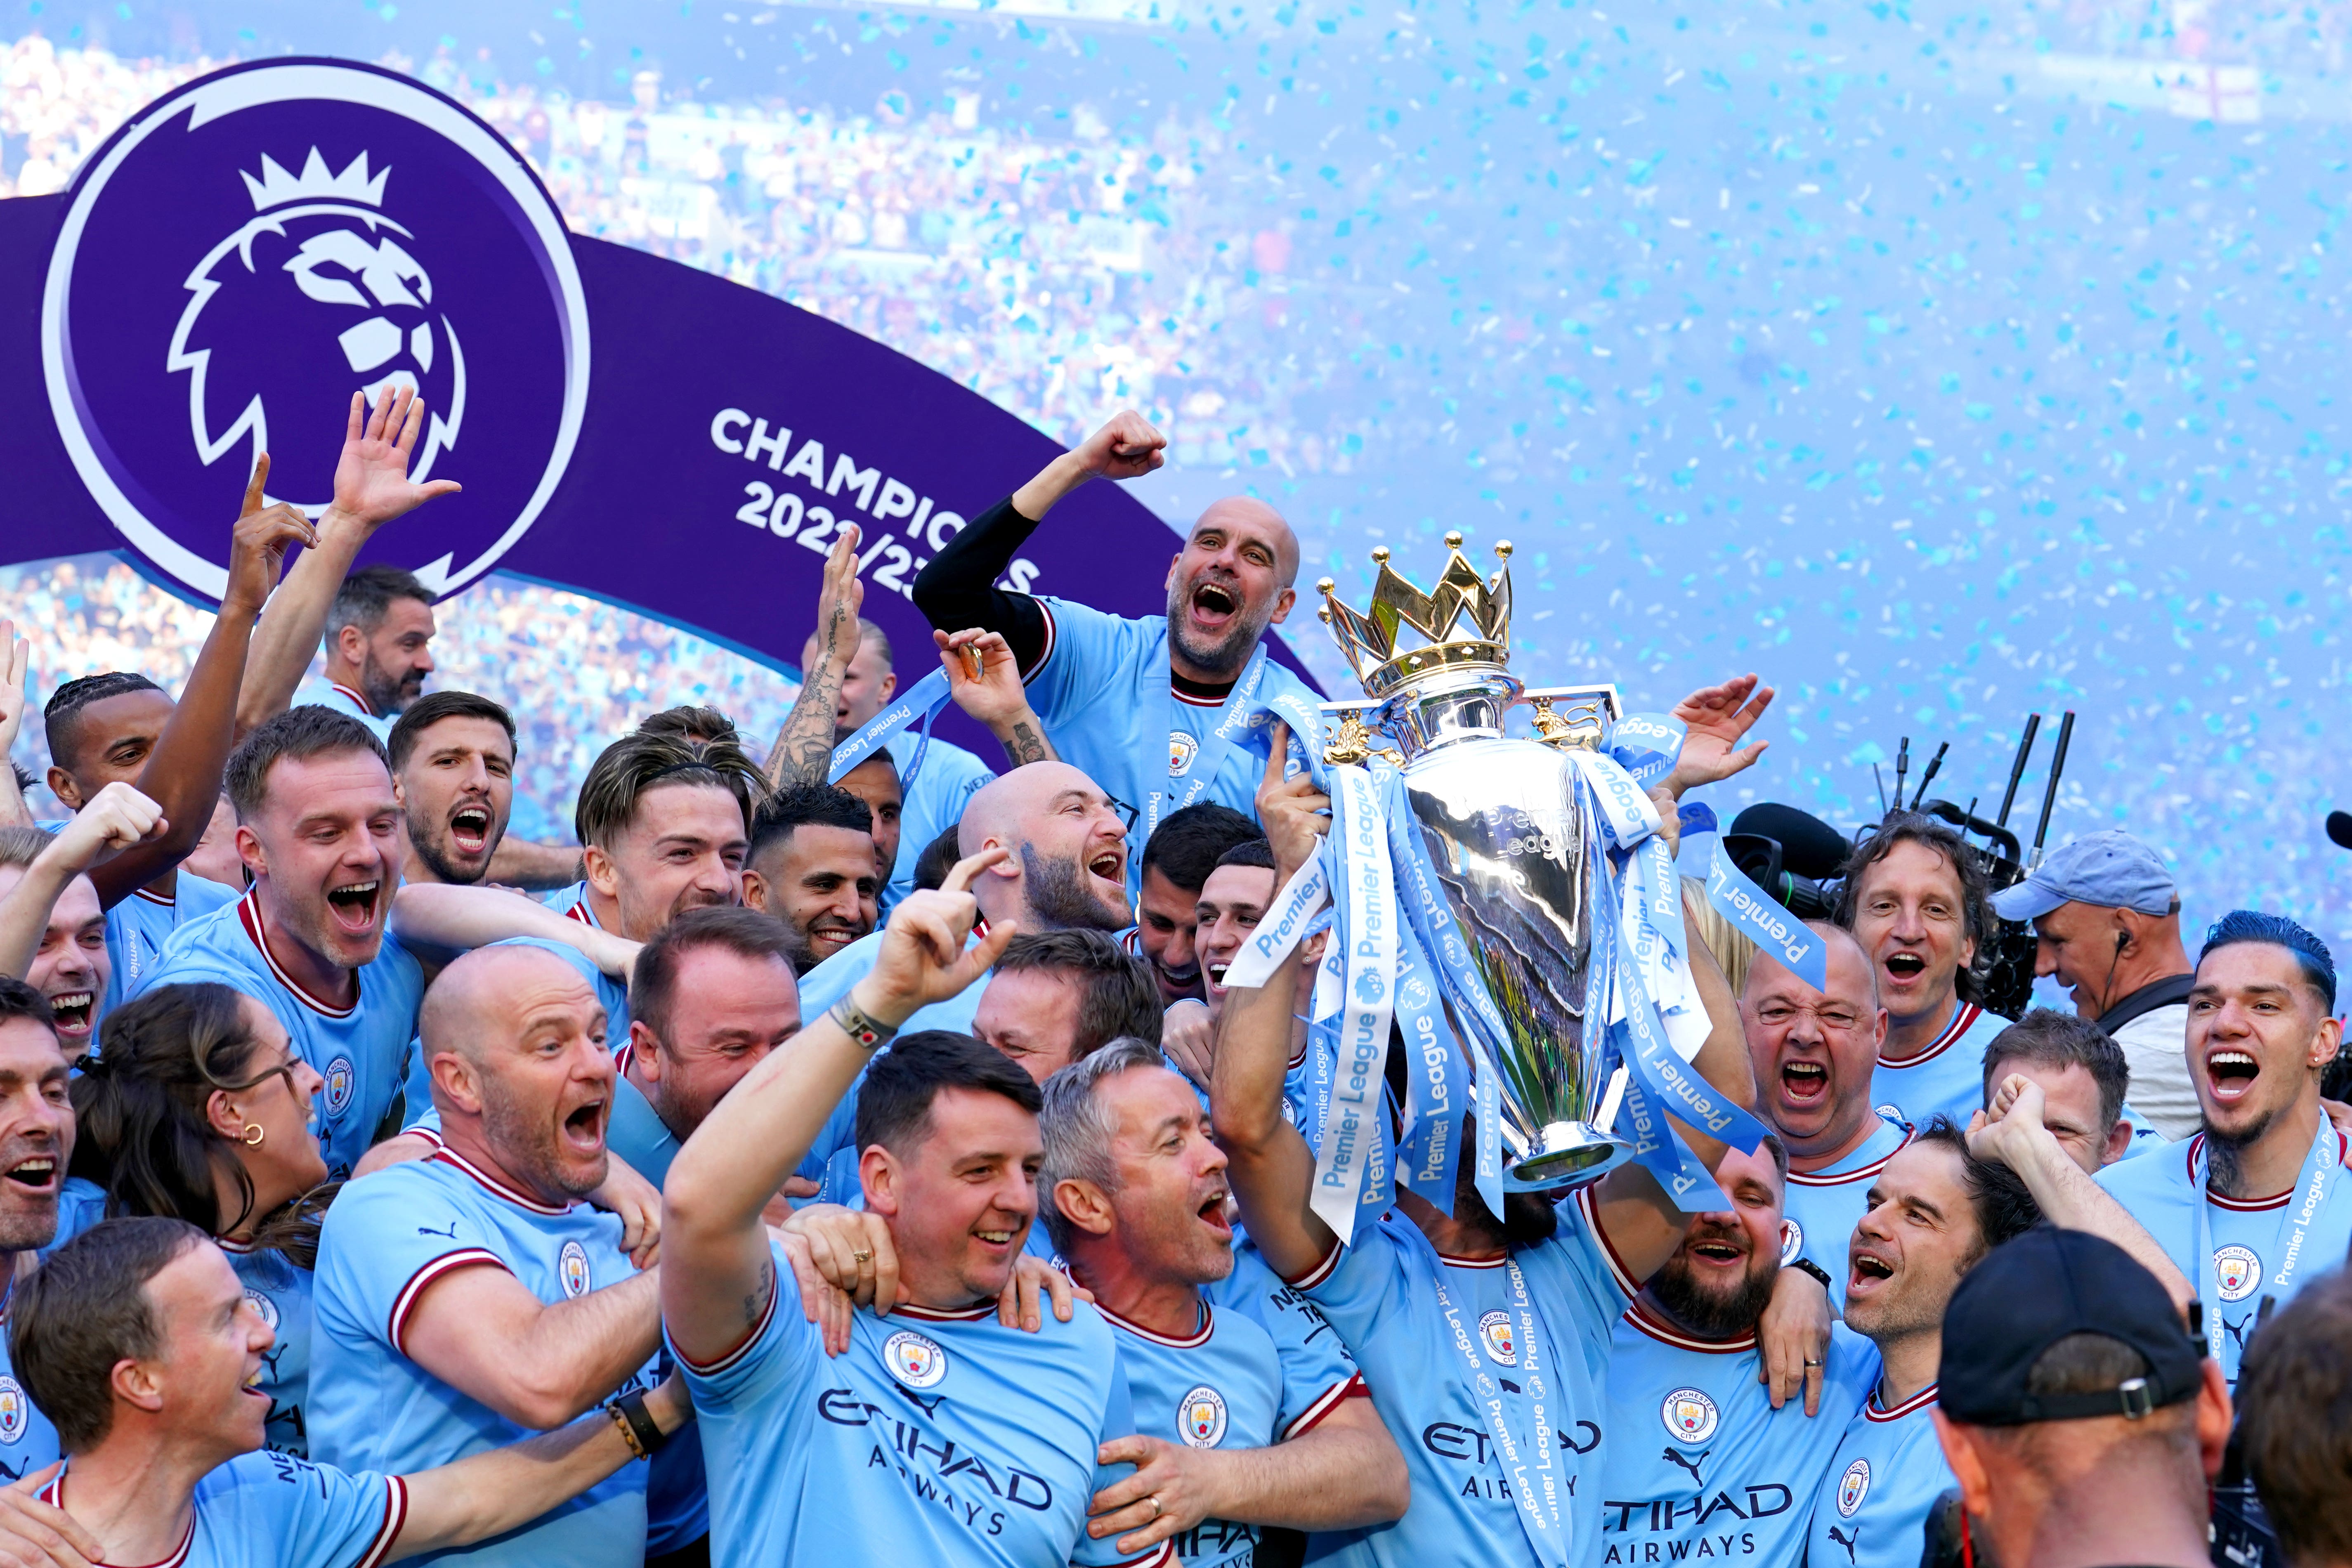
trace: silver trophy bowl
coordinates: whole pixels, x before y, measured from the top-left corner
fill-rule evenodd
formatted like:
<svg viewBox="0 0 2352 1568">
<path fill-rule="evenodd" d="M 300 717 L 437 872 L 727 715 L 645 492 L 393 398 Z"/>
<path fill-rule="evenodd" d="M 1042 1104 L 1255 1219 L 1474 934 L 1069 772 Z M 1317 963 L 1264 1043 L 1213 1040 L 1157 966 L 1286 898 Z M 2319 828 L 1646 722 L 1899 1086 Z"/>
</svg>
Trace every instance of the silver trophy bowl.
<svg viewBox="0 0 2352 1568">
<path fill-rule="evenodd" d="M 1561 748 L 1598 741 L 1598 723 L 1585 734 L 1538 705 L 1540 741 L 1507 736 L 1504 713 L 1522 698 L 1521 683 L 1499 669 L 1459 667 L 1423 676 L 1381 703 L 1381 725 L 1402 747 L 1409 803 L 1461 936 L 1508 1033 L 1498 1058 L 1506 1187 L 1523 1192 L 1588 1184 L 1633 1156 L 1633 1144 L 1596 1125 L 1613 1065 L 1600 1021 L 1585 1018 L 1595 879 L 1572 765 Z"/>
</svg>

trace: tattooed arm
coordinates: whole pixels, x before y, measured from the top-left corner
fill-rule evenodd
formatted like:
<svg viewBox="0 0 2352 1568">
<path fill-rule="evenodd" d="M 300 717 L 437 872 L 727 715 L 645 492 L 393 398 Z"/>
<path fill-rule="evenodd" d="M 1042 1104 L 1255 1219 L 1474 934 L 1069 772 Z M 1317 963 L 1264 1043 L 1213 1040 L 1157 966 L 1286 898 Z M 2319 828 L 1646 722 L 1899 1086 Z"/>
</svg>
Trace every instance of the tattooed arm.
<svg viewBox="0 0 2352 1568">
<path fill-rule="evenodd" d="M 971 629 L 955 633 L 933 632 L 957 706 L 989 728 L 1004 748 L 1011 765 L 1015 768 L 1038 761 L 1061 760 L 1046 736 L 1044 723 L 1027 701 L 1013 650 L 1005 637 L 996 632 Z"/>
<path fill-rule="evenodd" d="M 803 672 L 803 686 L 768 759 L 765 771 L 772 785 L 781 788 L 793 784 L 827 783 L 835 738 L 835 720 L 842 684 L 860 646 L 859 616 L 863 595 L 856 550 L 861 531 L 852 524 L 840 527 L 824 567 L 815 637 L 819 654 Z"/>
</svg>

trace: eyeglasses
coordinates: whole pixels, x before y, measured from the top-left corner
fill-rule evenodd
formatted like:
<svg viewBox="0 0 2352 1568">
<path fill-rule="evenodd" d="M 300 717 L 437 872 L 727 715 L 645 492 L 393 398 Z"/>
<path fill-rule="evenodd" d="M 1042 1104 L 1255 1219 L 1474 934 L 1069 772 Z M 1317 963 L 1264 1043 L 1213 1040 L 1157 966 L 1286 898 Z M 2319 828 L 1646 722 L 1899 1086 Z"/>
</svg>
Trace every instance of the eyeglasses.
<svg viewBox="0 0 2352 1568">
<path fill-rule="evenodd" d="M 1781 1003 L 1769 1003 L 1754 1010 L 1759 1022 L 1769 1028 L 1780 1029 L 1790 1026 L 1801 1016 L 1811 1016 L 1824 1032 L 1842 1035 L 1853 1033 L 1863 1027 L 1863 1020 L 1858 1014 L 1840 1006 L 1817 1007 L 1794 1005 Z"/>
</svg>

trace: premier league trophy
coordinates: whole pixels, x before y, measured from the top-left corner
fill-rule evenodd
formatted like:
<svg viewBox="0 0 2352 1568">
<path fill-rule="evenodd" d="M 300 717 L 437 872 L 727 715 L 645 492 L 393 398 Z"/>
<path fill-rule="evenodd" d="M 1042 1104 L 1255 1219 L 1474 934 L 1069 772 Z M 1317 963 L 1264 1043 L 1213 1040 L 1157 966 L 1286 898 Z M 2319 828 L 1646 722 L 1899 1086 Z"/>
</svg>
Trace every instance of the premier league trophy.
<svg viewBox="0 0 2352 1568">
<path fill-rule="evenodd" d="M 1371 552 L 1379 572 L 1368 614 L 1340 604 L 1328 577 L 1317 584 L 1326 602 L 1321 612 L 1361 684 L 1367 701 L 1328 705 L 1339 719 L 1325 760 L 1337 765 L 1381 755 L 1400 766 L 1412 812 L 1455 925 L 1508 1038 L 1496 1043 L 1505 1185 L 1515 1190 L 1553 1189 L 1592 1182 L 1633 1155 L 1633 1143 L 1604 1130 L 1616 1110 L 1610 1081 L 1618 1063 L 1602 1020 L 1587 1017 L 1596 918 L 1607 895 L 1569 750 L 1597 750 L 1620 705 L 1613 685 L 1528 690 L 1509 670 L 1509 543 L 1495 546 L 1502 563 L 1487 580 L 1460 553 L 1461 534 L 1446 534 L 1449 560 L 1433 592 L 1425 594 L 1391 568 L 1385 547 Z M 1506 733 L 1506 713 L 1522 703 L 1531 706 L 1533 739 Z M 1423 640 L 1400 647 L 1408 628 Z M 1468 1037 L 1457 1015 L 1454 1034 Z"/>
</svg>

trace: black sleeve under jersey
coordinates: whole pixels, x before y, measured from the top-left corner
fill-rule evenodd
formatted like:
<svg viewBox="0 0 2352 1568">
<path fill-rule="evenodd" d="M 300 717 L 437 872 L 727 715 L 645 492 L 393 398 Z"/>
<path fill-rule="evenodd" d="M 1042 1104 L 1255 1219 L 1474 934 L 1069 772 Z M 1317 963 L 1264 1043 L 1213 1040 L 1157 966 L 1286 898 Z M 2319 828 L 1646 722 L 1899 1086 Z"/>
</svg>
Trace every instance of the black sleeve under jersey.
<svg viewBox="0 0 2352 1568">
<path fill-rule="evenodd" d="M 1003 635 L 1021 671 L 1029 672 L 1046 651 L 1045 615 L 1033 596 L 994 586 L 1038 524 L 1016 511 L 1008 497 L 971 521 L 919 574 L 912 584 L 912 601 L 936 629 L 951 632 L 978 627 Z"/>
</svg>

